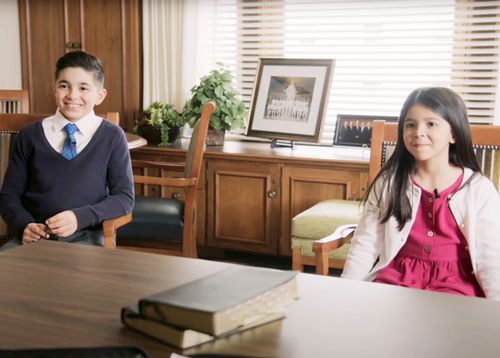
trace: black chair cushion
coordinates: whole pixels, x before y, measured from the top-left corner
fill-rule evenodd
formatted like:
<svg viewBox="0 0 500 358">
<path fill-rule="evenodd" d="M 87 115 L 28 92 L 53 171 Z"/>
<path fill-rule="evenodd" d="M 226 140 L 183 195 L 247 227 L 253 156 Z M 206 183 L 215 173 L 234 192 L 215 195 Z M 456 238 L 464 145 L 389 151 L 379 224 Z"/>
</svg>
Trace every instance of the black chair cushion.
<svg viewBox="0 0 500 358">
<path fill-rule="evenodd" d="M 146 244 L 148 243 L 172 241 L 182 242 L 183 236 L 183 224 L 184 202 L 179 200 L 171 199 L 137 196 L 135 199 L 135 205 L 132 213 L 133 217 L 132 222 L 122 227 L 117 230 L 117 239 L 118 245 L 133 241 L 134 245 L 142 241 Z"/>
</svg>

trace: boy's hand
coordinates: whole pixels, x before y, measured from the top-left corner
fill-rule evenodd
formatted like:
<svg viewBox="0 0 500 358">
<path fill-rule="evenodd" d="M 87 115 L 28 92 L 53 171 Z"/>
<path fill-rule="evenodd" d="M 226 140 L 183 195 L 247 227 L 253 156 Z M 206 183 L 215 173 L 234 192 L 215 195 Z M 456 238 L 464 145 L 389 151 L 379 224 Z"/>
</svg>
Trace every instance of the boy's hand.
<svg viewBox="0 0 500 358">
<path fill-rule="evenodd" d="M 39 240 L 48 237 L 48 234 L 46 230 L 46 226 L 45 224 L 33 223 L 29 223 L 25 228 L 23 232 L 22 240 L 22 244 L 28 244 Z"/>
<path fill-rule="evenodd" d="M 50 218 L 46 220 L 46 224 L 49 230 L 50 234 L 52 234 L 61 237 L 66 237 L 76 232 L 77 228 L 77 219 L 75 215 L 72 210 L 68 210 L 57 214 Z"/>
</svg>

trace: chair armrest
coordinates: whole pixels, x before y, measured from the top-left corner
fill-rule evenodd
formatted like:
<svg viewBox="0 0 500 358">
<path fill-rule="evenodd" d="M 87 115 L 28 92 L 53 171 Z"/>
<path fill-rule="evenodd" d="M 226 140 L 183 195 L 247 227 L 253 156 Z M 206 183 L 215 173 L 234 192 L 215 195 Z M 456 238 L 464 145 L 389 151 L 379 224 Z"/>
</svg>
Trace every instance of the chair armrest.
<svg viewBox="0 0 500 358">
<path fill-rule="evenodd" d="M 165 186 L 180 187 L 185 187 L 196 186 L 199 178 L 173 178 L 153 177 L 137 175 L 134 175 L 134 184 L 145 184 Z"/>
<path fill-rule="evenodd" d="M 172 171 L 178 171 L 182 172 L 183 171 L 185 166 L 185 162 L 170 162 L 150 161 L 138 160 L 134 159 L 133 161 L 132 159 L 132 166 L 134 167 L 147 168 L 154 168 Z"/>
<path fill-rule="evenodd" d="M 116 232 L 118 228 L 125 225 L 132 221 L 132 213 L 129 213 L 120 217 L 103 221 L 104 246 L 106 248 L 116 248 Z"/>
<path fill-rule="evenodd" d="M 334 233 L 324 238 L 317 240 L 313 242 L 313 249 L 315 253 L 316 271 L 317 274 L 326 275 L 328 274 L 329 264 L 328 265 L 329 257 L 329 253 L 343 245 L 346 241 L 352 237 L 357 226 L 356 224 L 349 224 L 345 225 L 340 225 L 334 232 Z"/>
<path fill-rule="evenodd" d="M 321 239 L 314 241 L 313 246 L 314 251 L 331 251 L 336 249 L 344 244 L 348 239 L 352 238 L 354 232 L 357 226 L 356 224 L 349 224 L 345 225 L 340 225 L 332 234 Z"/>
</svg>

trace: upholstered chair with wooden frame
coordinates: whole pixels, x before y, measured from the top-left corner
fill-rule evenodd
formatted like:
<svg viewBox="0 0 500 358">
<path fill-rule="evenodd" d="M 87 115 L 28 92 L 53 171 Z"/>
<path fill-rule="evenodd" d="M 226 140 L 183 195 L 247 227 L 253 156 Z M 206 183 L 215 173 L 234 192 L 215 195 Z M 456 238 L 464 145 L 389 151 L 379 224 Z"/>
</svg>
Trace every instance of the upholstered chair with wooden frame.
<svg viewBox="0 0 500 358">
<path fill-rule="evenodd" d="M 134 174 L 134 180 L 136 185 L 157 185 L 163 187 L 176 187 L 184 190 L 184 200 L 171 198 L 151 197 L 136 194 L 135 206 L 132 213 L 132 222 L 117 231 L 117 247 L 122 248 L 189 257 L 197 257 L 196 234 L 196 193 L 203 163 L 203 156 L 208 127 L 210 118 L 215 109 L 215 102 L 210 101 L 204 107 L 200 118 L 194 128 L 184 164 L 159 162 L 152 162 L 133 160 L 132 164 L 135 170 L 139 169 L 144 174 Z M 184 170 L 184 175 L 178 178 L 164 177 L 152 177 L 145 174 L 147 168 L 157 168 L 161 170 L 172 171 Z"/>
<path fill-rule="evenodd" d="M 27 90 L 0 90 L 0 113 L 29 113 L 29 94 Z"/>
<path fill-rule="evenodd" d="M 481 168 L 483 174 L 490 178 L 500 193 L 500 126 L 484 125 L 471 125 L 472 139 L 475 153 Z M 382 121 L 375 121 L 373 127 L 371 147 L 371 153 L 369 174 L 370 178 L 374 178 L 379 171 L 382 165 L 391 154 L 394 149 L 397 138 L 397 123 L 386 123 Z M 329 261 L 332 252 L 341 248 L 347 253 L 350 240 L 355 229 L 356 225 L 348 224 L 338 227 L 333 234 L 328 236 L 313 243 L 313 249 L 315 253 L 315 259 L 316 273 L 323 275 L 327 275 L 329 271 Z"/>
<path fill-rule="evenodd" d="M 319 202 L 310 208 L 296 215 L 292 220 L 292 235 L 291 239 L 292 247 L 292 269 L 298 271 L 302 271 L 305 265 L 316 267 L 316 272 L 320 272 L 323 269 L 318 266 L 313 244 L 319 240 L 329 237 L 338 229 L 343 232 L 358 222 L 362 212 L 361 202 L 356 200 L 328 199 Z M 374 120 L 372 128 L 371 151 L 369 173 L 369 182 L 375 177 L 380 168 L 380 155 L 377 140 L 381 138 L 382 133 L 381 120 Z M 343 269 L 349 245 L 339 245 L 334 249 L 330 250 L 326 264 L 328 267 L 336 269 Z M 347 237 L 344 241 L 348 241 Z"/>
<path fill-rule="evenodd" d="M 12 147 L 15 137 L 19 130 L 31 123 L 35 122 L 52 115 L 53 114 L 8 114 L 0 113 L 0 186 L 1 186 L 8 164 Z M 108 224 L 105 220 L 103 224 L 103 228 L 105 240 L 104 246 L 110 248 L 114 247 L 114 240 L 108 229 L 108 237 L 106 237 L 106 226 L 111 227 L 115 225 L 117 221 L 122 222 L 130 221 L 131 217 L 129 213 L 127 216 L 111 220 Z M 0 245 L 13 238 L 8 236 L 7 227 L 3 220 L 0 217 Z M 119 112 L 108 112 L 107 114 L 106 115 L 98 115 L 110 121 L 115 125 L 119 125 Z"/>
</svg>

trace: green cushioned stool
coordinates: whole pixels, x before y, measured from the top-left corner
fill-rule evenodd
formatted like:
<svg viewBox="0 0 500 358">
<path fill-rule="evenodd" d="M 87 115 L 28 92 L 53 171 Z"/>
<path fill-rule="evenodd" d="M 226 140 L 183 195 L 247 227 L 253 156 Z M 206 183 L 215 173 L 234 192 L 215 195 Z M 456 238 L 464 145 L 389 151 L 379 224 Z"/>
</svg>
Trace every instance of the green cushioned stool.
<svg viewBox="0 0 500 358">
<path fill-rule="evenodd" d="M 292 270 L 302 271 L 304 265 L 308 265 L 315 266 L 315 255 L 313 249 L 313 242 L 332 234 L 339 226 L 349 224 L 358 224 L 362 209 L 359 201 L 354 201 L 335 199 L 322 201 L 310 208 L 298 214 L 292 220 L 291 237 L 292 249 Z M 345 244 L 340 247 L 329 254 L 329 266 L 333 268 L 343 269 L 345 260 L 350 244 Z"/>
</svg>

